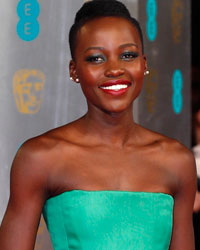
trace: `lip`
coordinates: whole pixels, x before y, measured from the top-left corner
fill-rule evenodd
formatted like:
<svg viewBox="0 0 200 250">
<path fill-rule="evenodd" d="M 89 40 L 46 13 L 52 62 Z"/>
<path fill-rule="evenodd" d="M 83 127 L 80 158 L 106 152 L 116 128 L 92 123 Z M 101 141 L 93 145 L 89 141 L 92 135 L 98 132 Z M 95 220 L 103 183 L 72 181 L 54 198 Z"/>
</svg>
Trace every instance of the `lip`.
<svg viewBox="0 0 200 250">
<path fill-rule="evenodd" d="M 127 93 L 128 88 L 131 86 L 131 82 L 127 80 L 119 79 L 117 80 L 111 80 L 104 83 L 99 86 L 99 87 L 102 91 L 106 93 L 114 96 L 118 96 L 123 95 L 126 91 Z M 106 89 L 101 88 L 103 87 L 107 87 L 112 86 L 115 85 L 128 85 L 126 86 L 128 87 L 124 88 L 118 90 Z"/>
<path fill-rule="evenodd" d="M 131 84 L 131 82 L 127 80 L 119 79 L 117 80 L 112 80 L 105 82 L 99 86 L 100 87 L 98 88 L 111 86 L 116 85 L 126 85 L 130 86 Z"/>
</svg>

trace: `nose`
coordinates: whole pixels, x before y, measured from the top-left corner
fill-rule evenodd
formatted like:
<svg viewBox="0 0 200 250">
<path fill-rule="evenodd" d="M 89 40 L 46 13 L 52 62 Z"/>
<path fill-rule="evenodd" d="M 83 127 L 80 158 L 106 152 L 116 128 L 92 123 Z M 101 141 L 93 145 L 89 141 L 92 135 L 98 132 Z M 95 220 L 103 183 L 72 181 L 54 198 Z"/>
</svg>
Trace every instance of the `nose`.
<svg viewBox="0 0 200 250">
<path fill-rule="evenodd" d="M 120 65 L 120 63 L 114 62 L 112 61 L 108 66 L 106 70 L 105 71 L 105 76 L 108 77 L 117 77 L 122 75 L 126 72 L 125 71 Z"/>
</svg>

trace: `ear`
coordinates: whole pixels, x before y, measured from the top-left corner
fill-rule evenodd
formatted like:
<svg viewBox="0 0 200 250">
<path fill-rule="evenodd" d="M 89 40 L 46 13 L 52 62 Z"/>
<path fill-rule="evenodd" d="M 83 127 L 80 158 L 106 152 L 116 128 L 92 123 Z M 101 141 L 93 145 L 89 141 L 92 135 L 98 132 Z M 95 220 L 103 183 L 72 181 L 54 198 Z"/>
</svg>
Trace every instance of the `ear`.
<svg viewBox="0 0 200 250">
<path fill-rule="evenodd" d="M 148 68 L 147 63 L 147 59 L 145 54 L 143 55 L 144 65 L 144 72 L 147 71 Z"/>
<path fill-rule="evenodd" d="M 76 65 L 74 61 L 75 60 L 70 60 L 69 66 L 69 70 L 70 76 L 75 83 L 77 78 L 76 69 Z"/>
</svg>

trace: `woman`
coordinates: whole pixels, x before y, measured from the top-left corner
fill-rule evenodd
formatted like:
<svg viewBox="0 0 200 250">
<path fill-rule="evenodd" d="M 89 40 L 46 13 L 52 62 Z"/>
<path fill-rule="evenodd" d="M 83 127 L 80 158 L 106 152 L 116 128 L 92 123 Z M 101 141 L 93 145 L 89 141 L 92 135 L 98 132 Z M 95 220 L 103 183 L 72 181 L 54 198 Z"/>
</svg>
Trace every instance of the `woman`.
<svg viewBox="0 0 200 250">
<path fill-rule="evenodd" d="M 72 56 L 70 64 L 70 76 L 73 81 L 80 84 L 88 103 L 88 111 L 85 116 L 69 124 L 46 133 L 25 143 L 17 154 L 13 163 L 11 174 L 11 194 L 7 210 L 2 224 L 0 236 L 0 250 L 28 250 L 33 249 L 40 216 L 43 210 L 55 250 L 106 250 L 110 249 L 143 250 L 153 249 L 166 250 L 193 250 L 192 210 L 196 185 L 195 181 L 196 177 L 194 159 L 191 152 L 177 142 L 164 136 L 141 127 L 134 122 L 132 104 L 141 91 L 144 76 L 147 72 L 147 64 L 143 49 L 142 35 L 138 22 L 130 16 L 129 12 L 123 4 L 115 0 L 107 1 L 98 0 L 85 3 L 77 14 L 75 22 L 70 32 L 70 45 Z"/>
</svg>

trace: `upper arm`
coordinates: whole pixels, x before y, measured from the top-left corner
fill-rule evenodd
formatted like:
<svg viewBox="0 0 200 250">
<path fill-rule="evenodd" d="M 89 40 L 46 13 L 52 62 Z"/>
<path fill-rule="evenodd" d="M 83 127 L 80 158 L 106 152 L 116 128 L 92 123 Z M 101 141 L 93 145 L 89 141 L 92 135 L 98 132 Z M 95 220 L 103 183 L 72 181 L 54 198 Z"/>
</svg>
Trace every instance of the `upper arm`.
<svg viewBox="0 0 200 250">
<path fill-rule="evenodd" d="M 194 199 L 196 190 L 196 174 L 195 161 L 192 153 L 185 149 L 176 160 L 174 167 L 174 171 L 177 176 L 177 191 L 174 198 L 173 226 L 172 237 L 170 246 L 170 250 L 194 250 L 193 220 L 192 220 Z"/>
<path fill-rule="evenodd" d="M 0 249 L 9 250 L 30 250 L 34 249 L 34 244 L 38 226 L 42 209 L 45 199 L 45 193 L 46 177 L 45 172 L 42 168 L 41 155 L 36 152 L 32 151 L 32 145 L 25 145 L 20 149 L 15 158 L 11 169 L 11 173 L 10 196 L 7 209 L 0 229 Z"/>
</svg>

